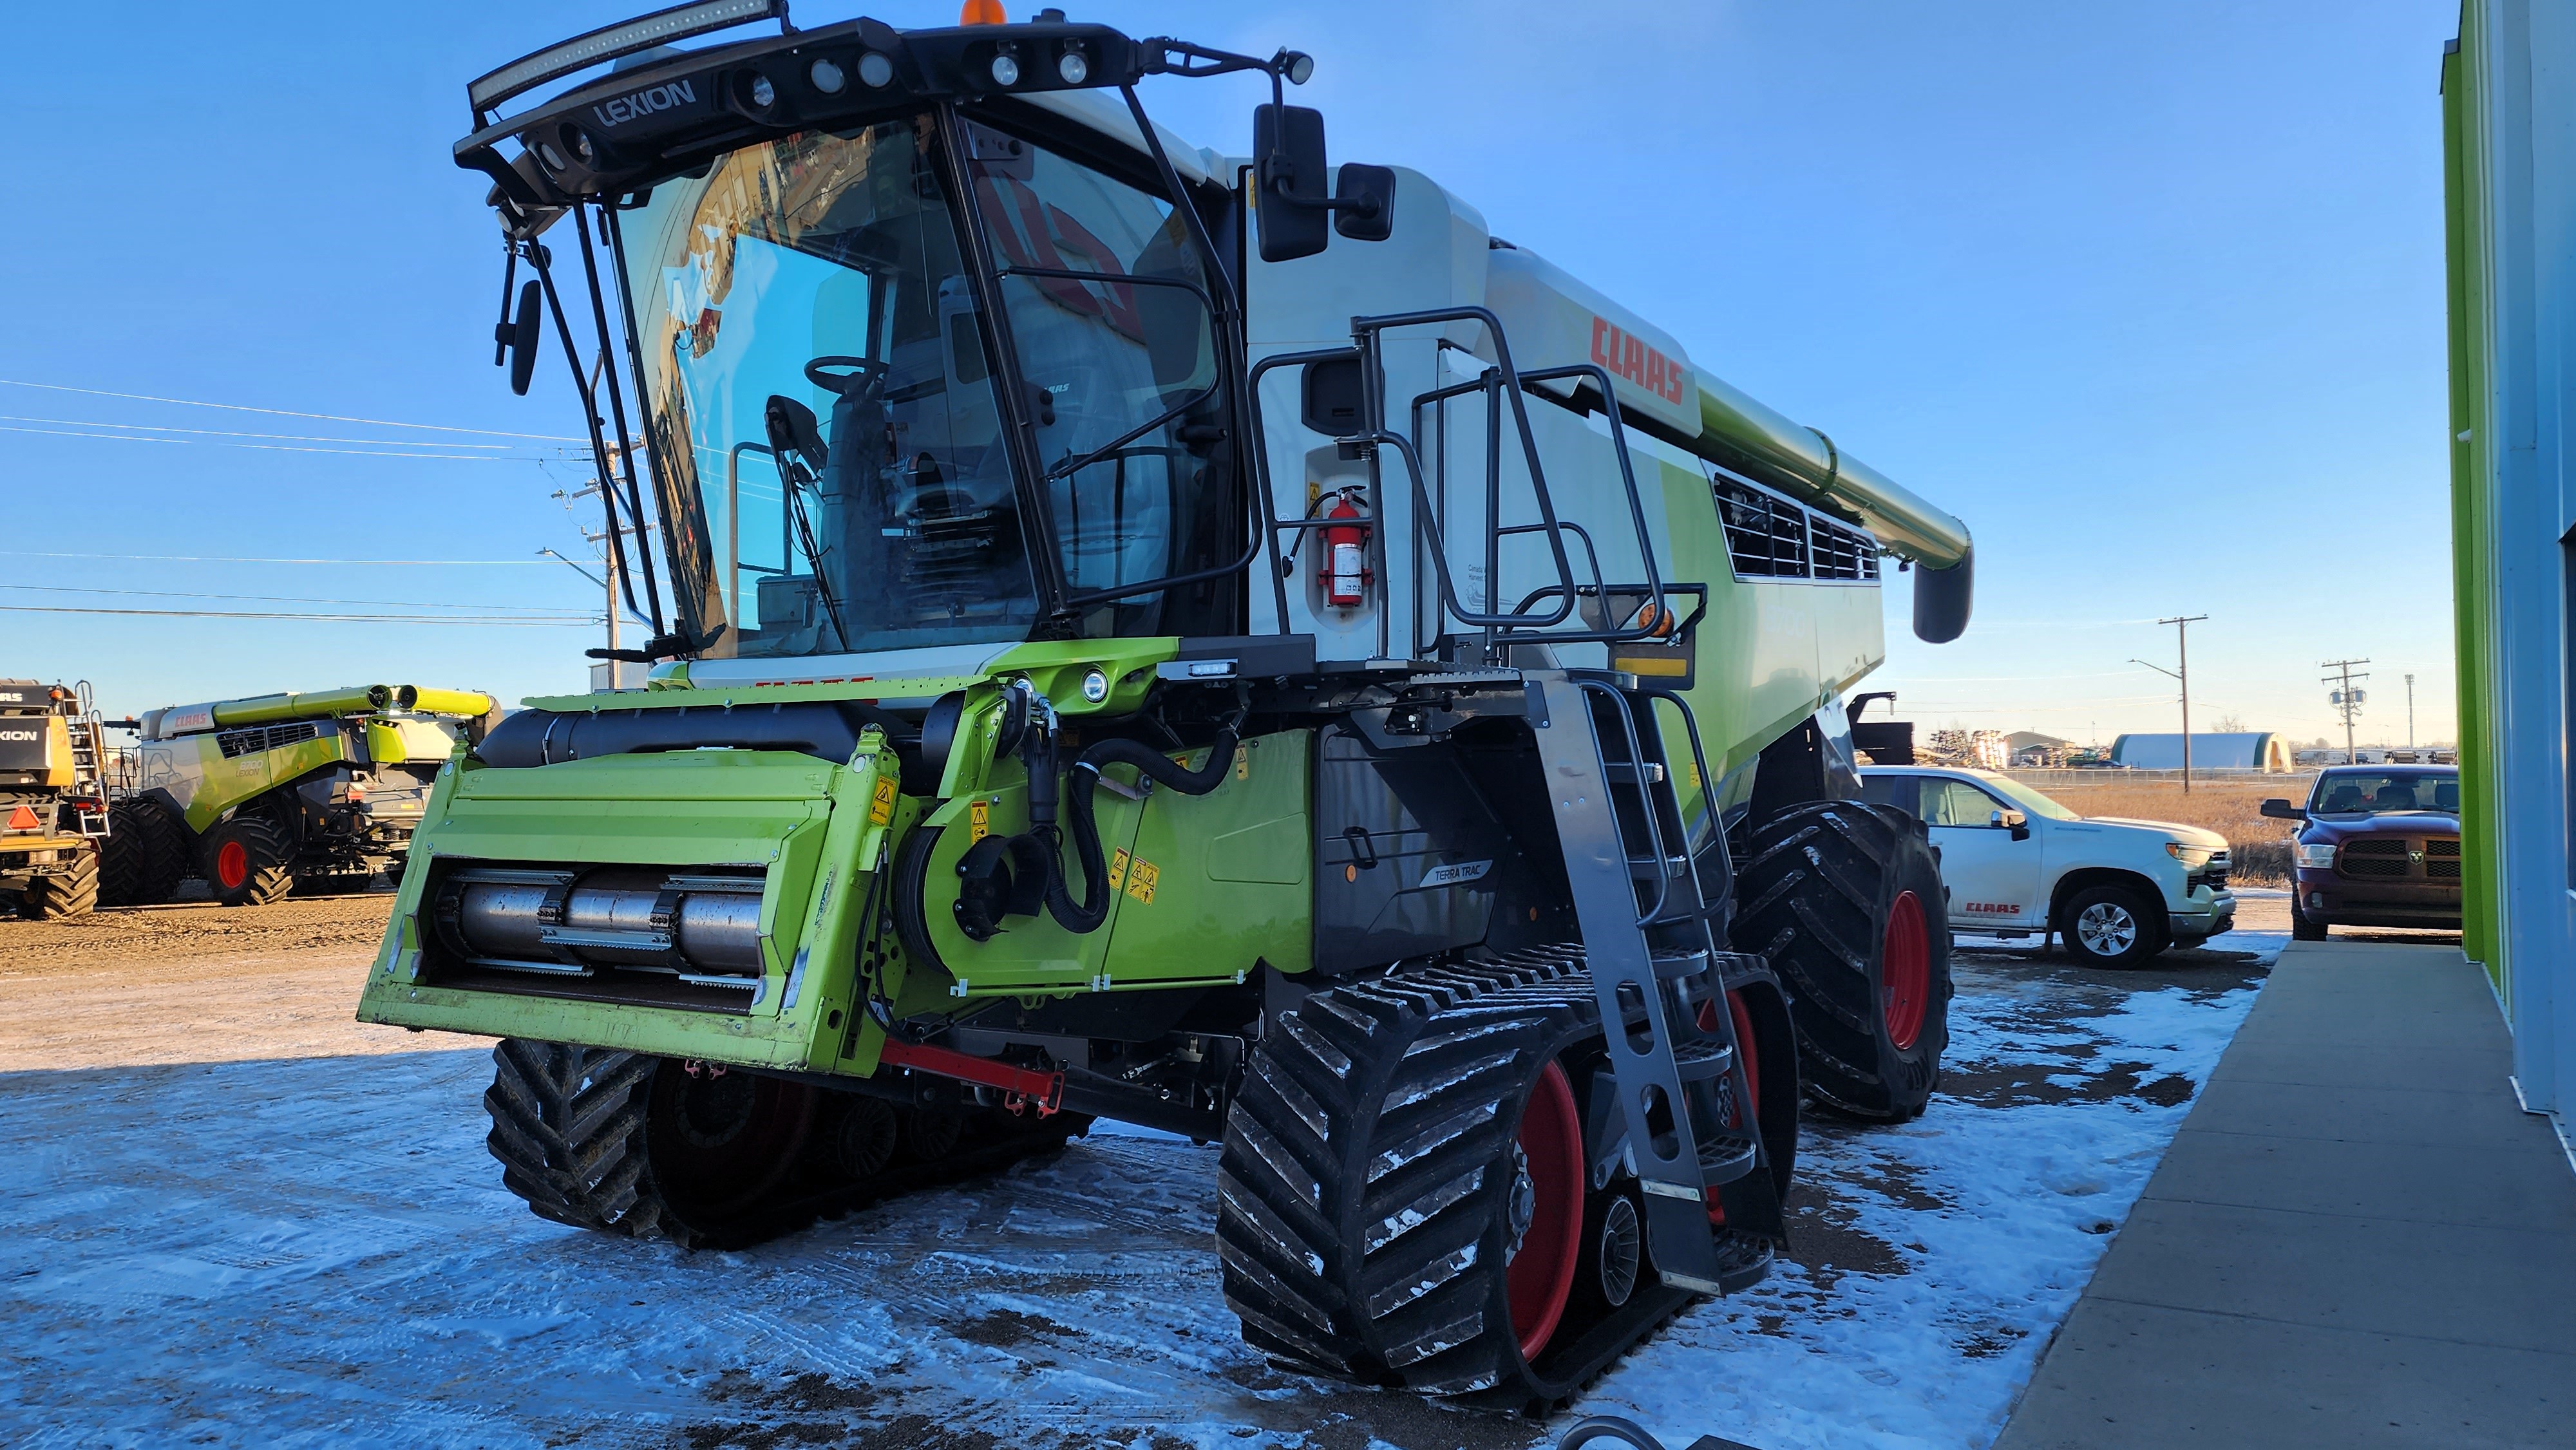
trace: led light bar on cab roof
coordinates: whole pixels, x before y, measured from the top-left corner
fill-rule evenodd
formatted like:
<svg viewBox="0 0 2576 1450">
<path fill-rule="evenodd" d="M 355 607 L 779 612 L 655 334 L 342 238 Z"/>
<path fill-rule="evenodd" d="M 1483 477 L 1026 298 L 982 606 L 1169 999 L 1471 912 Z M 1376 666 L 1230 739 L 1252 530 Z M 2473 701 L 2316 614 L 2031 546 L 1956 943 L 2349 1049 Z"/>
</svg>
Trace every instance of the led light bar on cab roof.
<svg viewBox="0 0 2576 1450">
<path fill-rule="evenodd" d="M 701 0 L 598 29 L 504 65 L 469 83 L 469 101 L 480 117 L 509 99 L 546 82 L 609 60 L 711 31 L 763 20 L 785 18 L 788 0 Z"/>
</svg>

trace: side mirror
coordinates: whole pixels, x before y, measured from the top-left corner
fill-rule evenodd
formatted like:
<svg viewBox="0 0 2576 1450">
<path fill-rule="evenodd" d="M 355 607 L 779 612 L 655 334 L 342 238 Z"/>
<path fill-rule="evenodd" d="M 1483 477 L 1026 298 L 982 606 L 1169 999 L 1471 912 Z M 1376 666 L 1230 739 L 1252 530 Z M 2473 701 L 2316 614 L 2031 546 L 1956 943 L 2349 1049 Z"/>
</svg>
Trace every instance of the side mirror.
<svg viewBox="0 0 2576 1450">
<path fill-rule="evenodd" d="M 514 394 L 524 396 L 529 390 L 541 342 L 541 284 L 534 279 L 522 285 L 512 321 L 497 326 L 497 339 L 507 348 L 510 385 Z"/>
<path fill-rule="evenodd" d="M 1339 170 L 1335 187 L 1334 228 L 1341 236 L 1357 241 L 1375 242 L 1388 240 L 1392 231 L 1395 184 L 1394 171 L 1387 167 L 1346 162 Z"/>
<path fill-rule="evenodd" d="M 1260 257 L 1266 262 L 1281 262 L 1319 254 L 1328 246 L 1330 213 L 1325 187 L 1328 169 L 1322 113 L 1312 108 L 1265 104 L 1256 108 L 1253 134 L 1255 217 L 1258 228 Z"/>
<path fill-rule="evenodd" d="M 2027 821 L 2026 813 L 2018 810 L 1997 810 L 1990 814 L 1990 827 L 2009 829 L 2013 841 L 2027 840 L 2031 834 Z"/>
<path fill-rule="evenodd" d="M 2263 801 L 2259 808 L 2259 815 L 2269 818 L 2305 821 L 2307 813 L 2285 798 L 2271 798 Z"/>
<path fill-rule="evenodd" d="M 766 402 L 764 421 L 768 441 L 775 452 L 783 459 L 790 453 L 797 455 L 813 478 L 820 476 L 827 460 L 827 449 L 821 434 L 817 417 L 809 406 L 783 395 L 772 395 Z"/>
</svg>

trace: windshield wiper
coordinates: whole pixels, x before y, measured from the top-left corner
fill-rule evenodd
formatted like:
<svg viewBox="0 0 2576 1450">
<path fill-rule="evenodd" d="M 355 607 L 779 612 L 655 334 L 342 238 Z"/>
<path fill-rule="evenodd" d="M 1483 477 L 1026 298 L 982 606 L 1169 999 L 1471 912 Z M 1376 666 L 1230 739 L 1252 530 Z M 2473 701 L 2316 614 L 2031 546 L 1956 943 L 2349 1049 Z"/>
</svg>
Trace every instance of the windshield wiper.
<svg viewBox="0 0 2576 1450">
<path fill-rule="evenodd" d="M 796 540 L 812 566 L 815 590 L 841 649 L 849 649 L 848 637 L 803 500 L 803 489 L 815 483 L 828 454 L 815 414 L 808 406 L 782 395 L 770 395 L 764 409 L 764 426 L 781 479 L 783 496 Z"/>
</svg>

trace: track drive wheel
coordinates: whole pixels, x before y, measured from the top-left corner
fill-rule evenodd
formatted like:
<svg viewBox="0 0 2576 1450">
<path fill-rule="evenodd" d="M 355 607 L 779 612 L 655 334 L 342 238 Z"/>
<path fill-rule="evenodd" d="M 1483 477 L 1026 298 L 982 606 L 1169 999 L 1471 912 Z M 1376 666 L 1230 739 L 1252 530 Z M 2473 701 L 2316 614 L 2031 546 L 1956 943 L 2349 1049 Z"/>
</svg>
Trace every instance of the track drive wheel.
<svg viewBox="0 0 2576 1450">
<path fill-rule="evenodd" d="M 110 834 L 101 845 L 101 904 L 111 906 L 157 905 L 169 900 L 188 873 L 187 854 L 181 827 L 157 800 L 138 797 L 119 802 L 111 810 Z"/>
<path fill-rule="evenodd" d="M 100 853 L 94 844 L 80 849 L 72 862 L 55 873 L 36 877 L 26 887 L 22 898 L 24 913 L 38 920 L 55 920 L 89 915 L 98 907 L 100 894 Z"/>
<path fill-rule="evenodd" d="M 291 888 L 294 847 L 285 829 L 266 815 L 247 810 L 206 832 L 201 845 L 202 871 L 219 902 L 226 906 L 266 905 L 284 897 Z"/>
<path fill-rule="evenodd" d="M 1804 1085 L 1814 1099 L 1849 1116 L 1885 1121 L 1906 1121 L 1922 1113 L 1939 1076 L 1951 990 L 1946 902 L 1936 854 L 1920 821 L 1895 808 L 1845 800 L 1794 806 L 1757 829 L 1738 883 L 1739 912 L 1733 934 L 1737 950 L 1761 953 L 1789 987 Z"/>
<path fill-rule="evenodd" d="M 1643 1260 L 1633 1201 L 1624 1215 L 1609 1201 L 1634 1191 L 1623 1179 L 1601 1193 L 1588 1192 L 1580 1097 L 1603 1053 L 1590 982 L 1575 963 L 1513 981 L 1504 967 L 1428 968 L 1316 992 L 1262 1036 L 1228 1120 L 1220 1162 L 1218 1235 L 1225 1294 L 1250 1345 L 1301 1371 L 1519 1411 L 1558 1405 L 1689 1298 L 1662 1286 Z M 1614 1260 L 1606 1272 L 1623 1303 L 1608 1303 L 1581 1271 L 1604 1277 L 1596 1246 L 1606 1217 Z"/>
</svg>

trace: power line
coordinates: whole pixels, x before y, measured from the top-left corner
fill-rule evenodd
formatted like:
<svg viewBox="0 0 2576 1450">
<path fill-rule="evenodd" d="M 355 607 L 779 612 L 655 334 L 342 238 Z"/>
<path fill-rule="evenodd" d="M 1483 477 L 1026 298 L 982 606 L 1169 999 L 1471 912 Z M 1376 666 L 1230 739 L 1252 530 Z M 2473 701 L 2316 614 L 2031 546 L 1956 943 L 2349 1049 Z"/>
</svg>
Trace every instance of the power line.
<svg viewBox="0 0 2576 1450">
<path fill-rule="evenodd" d="M 516 438 L 562 443 L 587 444 L 587 438 L 512 432 L 502 430 L 426 424 L 341 415 L 145 395 L 0 378 L 0 386 L 14 386 L 58 392 L 273 415 L 462 434 Z"/>
<path fill-rule="evenodd" d="M 524 455 L 514 456 L 462 453 L 399 452 L 372 449 L 334 448 L 300 445 L 227 442 L 213 439 L 154 437 L 128 433 L 88 432 L 0 423 L 0 432 L 177 445 L 219 446 L 264 451 L 281 451 L 389 458 L 465 461 L 533 461 Z"/>
<path fill-rule="evenodd" d="M 287 441 L 348 443 L 393 447 L 419 446 L 399 440 L 354 439 L 345 437 L 198 429 L 92 420 L 60 419 L 40 416 L 0 414 L 0 421 L 117 429 L 151 433 L 165 433 L 228 438 L 256 438 Z M 504 452 L 514 445 L 455 442 L 435 446 Z"/>
<path fill-rule="evenodd" d="M 63 606 L 0 605 L 0 612 L 39 612 L 63 614 L 219 619 L 298 620 L 324 622 L 407 623 L 455 625 L 531 627 L 591 627 L 593 619 L 537 618 L 499 616 L 487 617 L 387 614 L 323 614 L 304 612 L 205 611 Z"/>
<path fill-rule="evenodd" d="M 345 566 L 543 566 L 551 561 L 542 559 L 349 559 L 231 556 L 177 556 L 112 553 L 0 550 L 0 556 L 158 562 L 205 562 Z"/>
<path fill-rule="evenodd" d="M 435 609 L 494 609 L 490 602 L 467 603 L 420 601 L 396 601 L 297 596 L 272 596 L 182 591 L 154 591 L 76 586 L 0 584 L 0 589 L 22 592 L 71 592 L 133 597 L 208 599 L 247 602 L 285 602 Z M 534 614 L 551 614 L 593 618 L 585 610 L 557 606 L 521 605 L 506 607 Z"/>
</svg>

